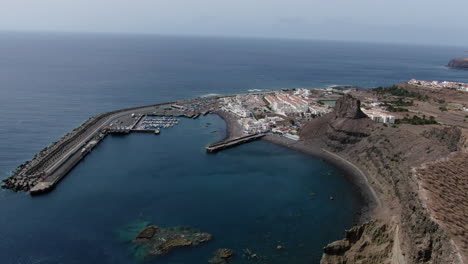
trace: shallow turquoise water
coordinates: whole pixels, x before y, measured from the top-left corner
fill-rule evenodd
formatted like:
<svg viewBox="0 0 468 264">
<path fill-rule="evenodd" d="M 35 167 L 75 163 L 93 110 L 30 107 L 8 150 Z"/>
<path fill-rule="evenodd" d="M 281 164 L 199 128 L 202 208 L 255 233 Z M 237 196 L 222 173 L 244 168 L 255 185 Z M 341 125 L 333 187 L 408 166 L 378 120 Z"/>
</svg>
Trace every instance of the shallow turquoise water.
<svg viewBox="0 0 468 264">
<path fill-rule="evenodd" d="M 2 217 L 0 221 L 0 252 L 5 263 L 126 263 L 141 262 L 142 251 L 135 250 L 129 241 L 146 224 L 151 223 L 165 227 L 176 226 L 190 226 L 213 234 L 214 240 L 195 248 L 178 250 L 168 256 L 144 261 L 150 263 L 206 263 L 215 249 L 221 247 L 233 248 L 237 254 L 233 263 L 250 263 L 240 255 L 246 247 L 261 257 L 260 263 L 317 263 L 320 259 L 322 247 L 329 242 L 341 237 L 345 228 L 351 225 L 355 213 L 359 208 L 359 197 L 341 173 L 326 163 L 291 150 L 262 141 L 254 142 L 214 154 L 205 153 L 204 146 L 224 137 L 225 124 L 218 116 L 208 116 L 195 120 L 183 118 L 178 126 L 165 130 L 158 136 L 151 134 L 134 134 L 127 136 L 109 136 L 63 180 L 53 193 L 33 199 L 25 194 L 2 193 Z M 285 246 L 286 250 L 276 251 L 277 245 Z M 335 200 L 330 200 L 328 196 L 334 196 Z"/>
</svg>

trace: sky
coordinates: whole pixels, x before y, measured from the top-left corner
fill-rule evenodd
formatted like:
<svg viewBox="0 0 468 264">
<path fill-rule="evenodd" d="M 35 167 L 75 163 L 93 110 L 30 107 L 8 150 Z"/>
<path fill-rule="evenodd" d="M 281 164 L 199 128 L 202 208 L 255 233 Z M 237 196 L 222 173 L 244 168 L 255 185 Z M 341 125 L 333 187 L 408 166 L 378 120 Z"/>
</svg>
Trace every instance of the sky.
<svg viewBox="0 0 468 264">
<path fill-rule="evenodd" d="M 457 45 L 468 46 L 468 23 L 467 18 L 468 0 L 281 0 L 112 0 L 0 0 L 0 31 L 40 31 L 85 32 L 134 33 L 173 35 L 189 35 L 312 39 L 430 44 L 441 45 Z"/>
</svg>

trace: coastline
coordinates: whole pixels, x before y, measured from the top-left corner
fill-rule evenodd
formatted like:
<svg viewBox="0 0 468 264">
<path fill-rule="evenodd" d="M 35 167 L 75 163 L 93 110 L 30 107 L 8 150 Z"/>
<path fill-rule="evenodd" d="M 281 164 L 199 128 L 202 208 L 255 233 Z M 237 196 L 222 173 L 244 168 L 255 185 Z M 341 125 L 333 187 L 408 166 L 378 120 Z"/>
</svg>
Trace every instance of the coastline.
<svg viewBox="0 0 468 264">
<path fill-rule="evenodd" d="M 352 183 L 360 195 L 361 201 L 361 206 L 354 224 L 361 224 L 370 220 L 374 212 L 380 205 L 380 201 L 374 190 L 368 181 L 365 172 L 352 163 L 334 153 L 329 152 L 317 146 L 306 144 L 301 141 L 296 141 L 277 135 L 269 134 L 261 139 L 271 143 L 285 147 L 325 161 L 331 164 L 344 173 L 344 174 Z M 235 117 L 223 111 L 216 111 L 212 113 L 223 119 L 226 125 L 226 137 L 222 140 L 242 135 L 242 130 Z"/>
<path fill-rule="evenodd" d="M 352 163 L 334 153 L 329 152 L 319 147 L 304 143 L 303 141 L 296 141 L 277 135 L 269 134 L 263 138 L 263 140 L 297 151 L 301 152 L 305 154 L 325 161 L 333 165 L 339 170 L 343 172 L 344 176 L 348 178 L 357 190 L 360 196 L 362 204 L 355 223 L 353 224 L 361 224 L 370 220 L 374 212 L 380 205 L 380 201 L 375 192 L 367 180 L 366 174 L 360 169 Z"/>
<path fill-rule="evenodd" d="M 344 239 L 333 242 L 324 248 L 322 259 L 323 263 L 335 263 L 354 258 L 357 254 L 363 258 L 389 258 L 394 255 L 405 259 L 405 252 L 409 252 L 411 260 L 417 261 L 429 251 L 427 259 L 444 260 L 453 260 L 455 264 L 458 252 L 462 250 L 450 240 L 449 234 L 436 221 L 416 196 L 413 176 L 408 177 L 408 172 L 416 166 L 439 159 L 452 151 L 467 148 L 461 130 L 439 129 L 432 128 L 424 130 L 429 134 L 424 135 L 418 127 L 393 127 L 379 126 L 360 144 L 349 145 L 343 149 L 328 144 L 327 139 L 338 144 L 345 144 L 335 138 L 329 136 L 345 134 L 347 140 L 353 139 L 354 127 L 364 127 L 359 120 L 354 122 L 352 118 L 357 112 L 352 109 L 359 109 L 359 100 L 346 96 L 340 101 L 345 107 L 335 107 L 336 117 L 322 119 L 321 123 L 309 126 L 307 130 L 300 130 L 301 140 L 296 141 L 279 135 L 262 133 L 263 139 L 268 142 L 288 148 L 325 161 L 338 169 L 349 182 L 349 185 L 358 196 L 357 208 L 353 210 L 352 228 L 348 229 Z M 108 125 L 106 130 L 96 129 L 77 139 L 78 143 L 71 148 L 67 145 L 71 139 L 64 138 L 53 144 L 66 152 L 39 153 L 33 160 L 19 166 L 16 174 L 7 179 L 10 186 L 1 186 L 17 191 L 16 186 L 30 185 L 28 177 L 41 177 L 41 181 L 28 191 L 31 195 L 43 193 L 52 189 L 58 181 L 54 180 L 65 176 L 68 171 L 59 174 L 58 178 L 50 174 L 44 180 L 41 174 L 25 175 L 18 174 L 23 170 L 36 169 L 28 164 L 37 160 L 46 164 L 51 163 L 53 168 L 73 168 L 61 162 L 68 161 L 69 152 L 82 158 L 101 140 L 88 141 L 88 137 L 98 133 L 100 138 L 110 132 L 122 134 L 121 126 L 126 128 L 124 135 L 136 130 L 132 129 L 141 115 L 182 116 L 193 119 L 209 113 L 217 115 L 224 121 L 225 127 L 222 141 L 228 140 L 246 135 L 237 115 L 221 110 L 216 98 L 206 98 L 179 101 L 172 105 L 165 104 L 137 107 L 128 113 L 123 109 L 99 115 L 110 118 L 105 122 L 99 124 L 98 128 Z M 330 126 L 328 130 L 323 127 L 324 122 L 334 122 L 341 117 L 354 124 L 343 122 L 337 127 Z M 85 125 L 93 118 L 72 132 L 85 132 L 96 127 Z M 447 143 L 439 138 L 440 133 L 454 135 Z M 425 152 L 430 154 L 422 160 L 419 154 Z M 335 153 L 327 150 L 326 146 L 339 151 Z M 428 239 L 437 243 L 437 247 L 432 246 Z M 343 243 L 350 246 L 343 251 Z M 408 132 L 405 137 L 401 137 L 401 132 Z M 109 130 L 114 124 L 117 131 Z M 110 117 L 120 113 L 115 119 Z M 76 146 L 86 146 L 80 150 Z M 361 153 L 365 158 L 359 160 Z M 373 147 L 380 142 L 379 148 Z M 429 153 L 427 148 L 433 148 Z M 417 244 L 417 249 L 411 246 Z M 381 206 L 384 201 L 385 208 Z"/>
</svg>

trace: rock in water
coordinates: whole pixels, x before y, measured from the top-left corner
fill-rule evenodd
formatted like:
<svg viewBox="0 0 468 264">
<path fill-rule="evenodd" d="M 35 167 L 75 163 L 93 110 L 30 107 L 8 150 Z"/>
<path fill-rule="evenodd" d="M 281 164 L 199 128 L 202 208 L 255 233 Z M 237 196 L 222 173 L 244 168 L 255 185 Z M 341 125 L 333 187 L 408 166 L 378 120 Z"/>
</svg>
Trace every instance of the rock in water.
<svg viewBox="0 0 468 264">
<path fill-rule="evenodd" d="M 189 227 L 163 228 L 154 225 L 150 225 L 144 229 L 133 239 L 133 243 L 146 249 L 145 256 L 159 256 L 167 254 L 177 248 L 197 246 L 212 239 L 212 235 L 208 233 L 195 230 Z"/>
<path fill-rule="evenodd" d="M 454 58 L 456 59 L 452 59 L 448 64 L 449 67 L 456 68 L 468 68 L 468 58 Z"/>
<path fill-rule="evenodd" d="M 151 239 L 154 235 L 159 229 L 159 227 L 152 225 L 149 226 L 144 229 L 144 230 L 139 233 L 135 239 L 136 240 L 140 240 Z"/>
<path fill-rule="evenodd" d="M 231 258 L 233 256 L 234 252 L 232 249 L 223 248 L 217 249 L 214 254 L 214 257 L 209 260 L 208 263 L 213 264 L 224 264 L 228 262 Z"/>
<path fill-rule="evenodd" d="M 180 247 L 185 247 L 192 246 L 193 244 L 193 242 L 189 239 L 184 238 L 180 237 L 176 237 L 176 238 L 169 240 L 161 244 L 156 247 L 158 249 L 154 252 L 160 252 L 163 254 L 165 254 L 171 251 L 172 249 Z"/>
</svg>

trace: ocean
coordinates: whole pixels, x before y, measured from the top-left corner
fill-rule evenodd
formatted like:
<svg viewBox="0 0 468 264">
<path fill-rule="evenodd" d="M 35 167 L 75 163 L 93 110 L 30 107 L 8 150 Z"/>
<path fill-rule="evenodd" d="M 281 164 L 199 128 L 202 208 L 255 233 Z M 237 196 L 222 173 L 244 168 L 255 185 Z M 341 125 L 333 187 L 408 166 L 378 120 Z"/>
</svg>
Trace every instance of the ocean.
<svg viewBox="0 0 468 264">
<path fill-rule="evenodd" d="M 248 263 L 241 253 L 247 248 L 261 256 L 264 263 L 318 263 L 324 245 L 343 236 L 344 230 L 352 225 L 362 205 L 359 194 L 342 172 L 322 161 L 261 140 L 211 155 L 205 153 L 204 146 L 223 138 L 226 126 L 218 116 L 208 116 L 197 120 L 182 119 L 178 126 L 162 131 L 161 135 L 133 135 L 107 138 L 48 195 L 32 198 L 27 194 L 0 190 L 0 262 L 6 263 L 206 263 L 215 249 L 221 247 L 233 248 L 236 254 L 232 263 Z M 92 115 L 121 108 L 195 97 L 213 93 L 226 94 L 245 92 L 254 89 L 267 90 L 285 88 L 322 88 L 334 85 L 355 85 L 368 88 L 389 85 L 412 79 L 468 81 L 468 71 L 451 69 L 444 66 L 453 57 L 467 56 L 466 49 L 459 47 L 426 46 L 299 40 L 221 38 L 96 34 L 0 33 L 0 178 L 6 178 L 15 167 L 83 122 Z M 197 248 L 177 251 L 167 257 L 143 260 L 139 251 L 129 242 L 136 231 L 148 222 L 165 227 L 187 225 L 213 234 L 214 240 Z M 276 250 L 277 245 L 285 246 L 285 250 Z"/>
</svg>

